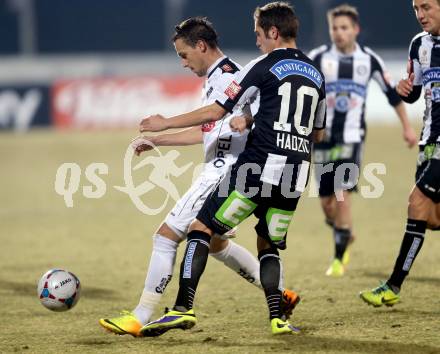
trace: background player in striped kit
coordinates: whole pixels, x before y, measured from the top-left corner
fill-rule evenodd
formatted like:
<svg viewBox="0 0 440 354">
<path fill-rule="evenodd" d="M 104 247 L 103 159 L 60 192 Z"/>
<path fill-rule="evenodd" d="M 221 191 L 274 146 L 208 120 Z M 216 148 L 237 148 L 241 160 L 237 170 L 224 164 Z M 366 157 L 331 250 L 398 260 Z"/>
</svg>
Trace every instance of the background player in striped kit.
<svg viewBox="0 0 440 354">
<path fill-rule="evenodd" d="M 412 103 L 418 100 L 424 87 L 426 108 L 424 114 L 424 124 L 419 144 L 420 151 L 417 163 L 416 182 L 409 196 L 408 215 L 405 233 L 402 241 L 400 250 L 391 275 L 387 282 L 374 289 L 361 292 L 360 297 L 369 304 L 378 307 L 384 305 L 391 306 L 400 301 L 400 289 L 411 267 L 423 244 L 426 229 L 440 230 L 440 0 L 414 0 L 413 4 L 416 16 L 424 31 L 416 36 L 411 42 L 409 51 L 408 78 L 400 81 L 396 90 L 405 102 Z"/>
<path fill-rule="evenodd" d="M 180 132 L 150 137 L 140 137 L 134 141 L 133 146 L 137 154 L 150 150 L 153 144 L 160 146 L 177 146 L 203 143 L 205 154 L 205 165 L 201 174 L 186 193 L 175 205 L 153 237 L 153 249 L 143 291 L 139 303 L 132 312 L 123 312 L 121 316 L 99 320 L 100 324 L 109 331 L 120 335 L 129 334 L 141 337 L 140 328 L 148 322 L 172 277 L 178 245 L 185 239 L 190 224 L 196 216 L 207 197 L 221 178 L 229 169 L 243 150 L 247 139 L 247 132 L 240 134 L 231 131 L 229 124 L 232 115 L 227 115 L 224 120 L 217 122 L 208 122 L 202 126 L 196 126 Z M 184 21 L 176 27 L 176 32 L 173 38 L 176 51 L 182 61 L 182 65 L 188 68 L 198 76 L 206 78 L 203 89 L 203 106 L 213 102 L 211 95 L 215 90 L 224 90 L 233 76 L 241 67 L 224 55 L 217 44 L 217 34 L 212 25 L 206 18 L 196 17 Z M 259 262 L 248 250 L 227 238 L 213 237 L 209 254 L 262 290 L 259 272 Z M 284 289 L 283 294 L 283 313 L 288 316 L 299 299 L 295 292 Z M 237 114 L 243 114 L 239 110 Z"/>
<path fill-rule="evenodd" d="M 416 144 L 417 138 L 408 120 L 405 108 L 389 78 L 381 58 L 369 48 L 359 45 L 356 40 L 360 30 L 358 12 L 353 6 L 342 5 L 328 11 L 329 30 L 332 44 L 322 46 L 312 51 L 309 55 L 323 72 L 326 80 L 327 102 L 327 122 L 324 142 L 315 145 L 314 152 L 315 173 L 318 182 L 322 208 L 327 222 L 332 228 L 335 241 L 335 257 L 326 273 L 330 276 L 342 276 L 344 272 L 344 265 L 348 263 L 349 257 L 347 246 L 353 239 L 353 230 L 350 191 L 356 191 L 366 130 L 365 115 L 365 106 L 368 84 L 372 78 L 377 82 L 400 118 L 403 129 L 403 136 L 409 147 Z M 345 164 L 350 164 L 348 171 Z"/>
</svg>

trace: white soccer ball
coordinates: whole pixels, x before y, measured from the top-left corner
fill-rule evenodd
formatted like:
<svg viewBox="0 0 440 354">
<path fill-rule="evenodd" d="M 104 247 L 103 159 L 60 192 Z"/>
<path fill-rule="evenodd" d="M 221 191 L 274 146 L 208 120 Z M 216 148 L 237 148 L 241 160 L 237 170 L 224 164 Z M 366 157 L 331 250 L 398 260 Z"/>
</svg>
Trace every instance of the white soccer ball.
<svg viewBox="0 0 440 354">
<path fill-rule="evenodd" d="M 79 299 L 81 287 L 79 279 L 72 273 L 61 269 L 51 269 L 44 274 L 39 281 L 37 290 L 40 301 L 44 306 L 50 310 L 59 312 L 68 310 L 75 306 Z"/>
</svg>

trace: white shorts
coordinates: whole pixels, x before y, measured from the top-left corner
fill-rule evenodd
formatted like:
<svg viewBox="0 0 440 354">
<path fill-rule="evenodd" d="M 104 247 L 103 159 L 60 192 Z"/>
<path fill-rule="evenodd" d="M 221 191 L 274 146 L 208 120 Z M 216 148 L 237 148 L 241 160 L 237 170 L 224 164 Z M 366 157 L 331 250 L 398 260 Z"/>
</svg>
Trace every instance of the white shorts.
<svg viewBox="0 0 440 354">
<path fill-rule="evenodd" d="M 185 239 L 189 227 L 191 223 L 196 217 L 199 211 L 202 207 L 205 201 L 209 195 L 214 189 L 223 176 L 221 175 L 211 175 L 201 174 L 188 190 L 176 204 L 166 217 L 165 222 L 180 238 Z"/>
</svg>

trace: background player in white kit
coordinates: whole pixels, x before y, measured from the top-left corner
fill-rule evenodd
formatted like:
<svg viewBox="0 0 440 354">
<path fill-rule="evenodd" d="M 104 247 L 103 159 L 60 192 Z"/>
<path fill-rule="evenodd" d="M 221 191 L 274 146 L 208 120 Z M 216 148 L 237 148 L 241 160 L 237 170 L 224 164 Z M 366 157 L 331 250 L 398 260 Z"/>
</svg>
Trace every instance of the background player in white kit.
<svg viewBox="0 0 440 354">
<path fill-rule="evenodd" d="M 351 164 L 352 168 L 360 170 L 364 142 L 366 134 L 365 107 L 368 85 L 372 78 L 377 82 L 398 115 L 403 128 L 403 137 L 410 148 L 417 143 L 417 137 L 409 122 L 404 105 L 389 78 L 382 59 L 369 48 L 358 44 L 357 40 L 360 30 L 358 10 L 348 5 L 342 5 L 327 11 L 329 30 L 332 43 L 315 49 L 309 55 L 325 75 L 327 98 L 327 123 L 324 141 L 315 145 L 314 154 L 315 171 L 319 186 L 319 194 L 326 221 L 332 228 L 335 242 L 335 255 L 326 275 L 337 277 L 344 275 L 344 267 L 349 261 L 347 246 L 353 239 L 350 192 L 357 190 L 358 174 L 345 171 L 344 176 L 335 173 L 336 169 Z M 327 167 L 331 167 L 331 171 L 327 171 Z"/>
<path fill-rule="evenodd" d="M 182 198 L 178 201 L 154 236 L 153 249 L 143 292 L 138 305 L 132 312 L 124 311 L 120 316 L 100 320 L 100 324 L 109 331 L 120 335 L 129 334 L 140 337 L 139 329 L 148 322 L 164 291 L 172 276 L 177 247 L 186 237 L 189 225 L 195 218 L 207 197 L 243 150 L 247 139 L 247 133 L 232 132 L 229 124 L 232 114 L 220 121 L 208 123 L 175 133 L 148 137 L 140 137 L 134 140 L 133 144 L 136 154 L 150 150 L 153 144 L 160 146 L 177 146 L 203 143 L 205 152 L 205 165 L 201 174 Z M 203 106 L 212 103 L 211 94 L 215 90 L 224 91 L 235 72 L 239 71 L 239 66 L 224 55 L 217 45 L 217 35 L 211 23 L 205 18 L 195 17 L 184 21 L 177 27 L 173 40 L 177 54 L 181 57 L 183 66 L 188 68 L 198 76 L 207 76 L 203 89 Z M 211 243 L 210 254 L 247 280 L 262 289 L 260 281 L 259 262 L 249 251 L 225 237 L 215 237 Z M 283 313 L 288 317 L 299 300 L 296 293 L 286 289 L 283 293 Z"/>
</svg>

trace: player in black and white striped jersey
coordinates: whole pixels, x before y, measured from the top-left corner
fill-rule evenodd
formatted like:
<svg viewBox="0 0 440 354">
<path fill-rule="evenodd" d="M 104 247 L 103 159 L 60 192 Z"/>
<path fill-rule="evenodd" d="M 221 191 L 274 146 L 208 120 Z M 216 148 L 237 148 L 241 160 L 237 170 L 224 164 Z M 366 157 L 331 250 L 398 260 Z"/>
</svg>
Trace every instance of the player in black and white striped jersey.
<svg viewBox="0 0 440 354">
<path fill-rule="evenodd" d="M 356 40 L 360 30 L 358 12 L 353 6 L 342 5 L 328 11 L 329 30 L 332 44 L 322 46 L 312 51 L 309 55 L 325 75 L 327 98 L 327 122 L 324 142 L 316 145 L 314 151 L 314 161 L 322 207 L 328 224 L 332 226 L 335 242 L 335 257 L 326 273 L 330 276 L 342 276 L 344 272 L 344 265 L 348 263 L 347 244 L 353 239 L 352 232 L 351 203 L 350 192 L 356 190 L 366 130 L 365 111 L 368 84 L 372 79 L 377 82 L 398 115 L 403 127 L 403 136 L 410 147 L 416 144 L 417 138 L 409 123 L 404 106 L 392 83 L 381 58 L 369 48 L 358 44 Z M 346 164 L 352 164 L 351 170 L 345 170 Z"/>
<path fill-rule="evenodd" d="M 423 244 L 426 229 L 440 230 L 440 0 L 414 0 L 413 4 L 416 16 L 424 31 L 413 38 L 409 49 L 408 78 L 399 81 L 397 91 L 405 102 L 412 103 L 418 100 L 424 87 L 426 108 L 424 114 L 424 124 L 419 144 L 420 151 L 417 163 L 416 182 L 409 196 L 407 225 L 400 250 L 391 275 L 387 282 L 374 289 L 361 292 L 360 297 L 367 303 L 376 307 L 384 305 L 391 306 L 400 301 L 400 289 L 409 271 Z"/>
</svg>

